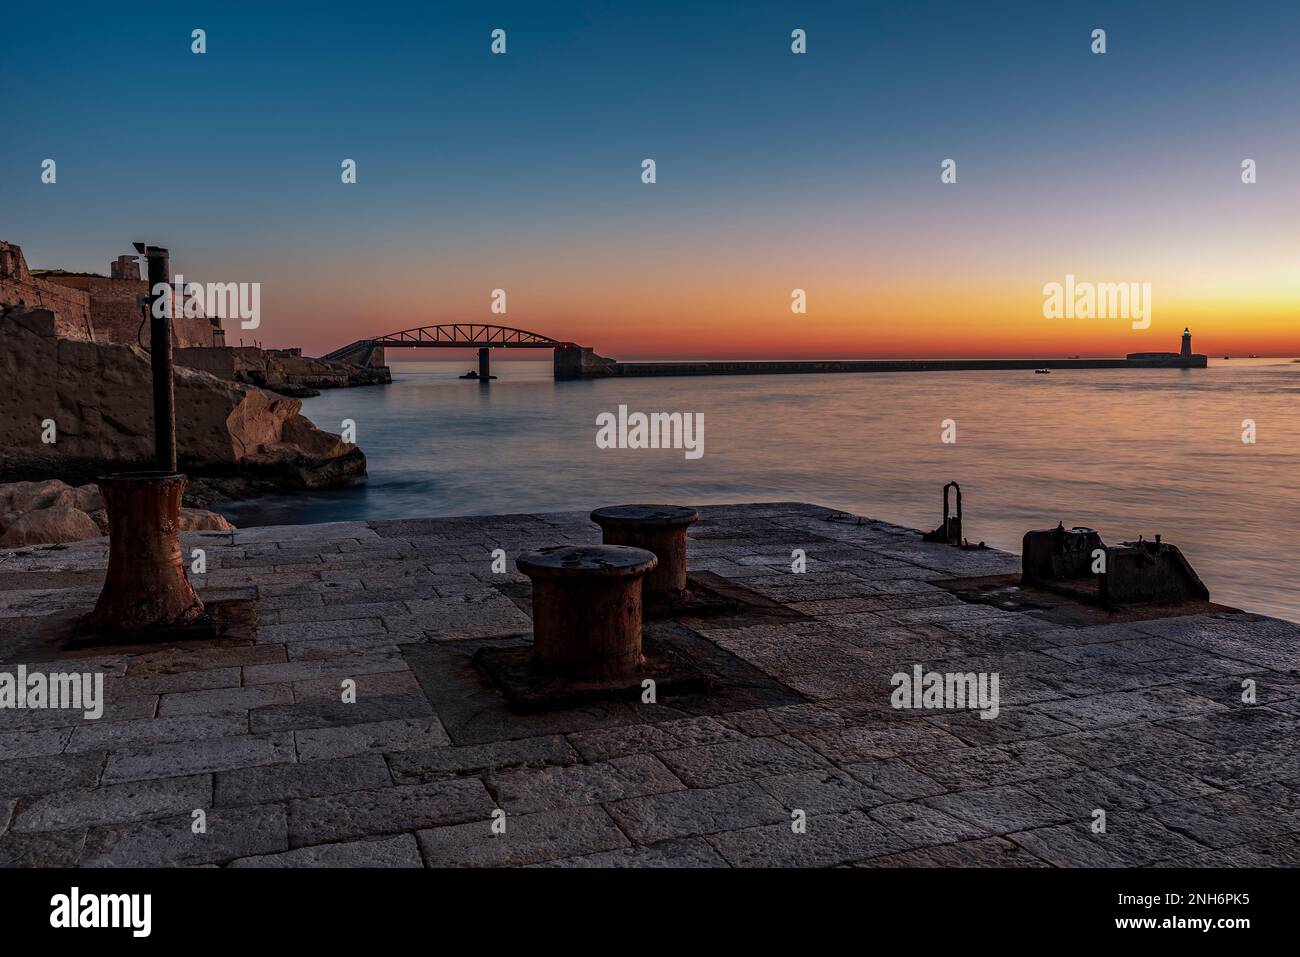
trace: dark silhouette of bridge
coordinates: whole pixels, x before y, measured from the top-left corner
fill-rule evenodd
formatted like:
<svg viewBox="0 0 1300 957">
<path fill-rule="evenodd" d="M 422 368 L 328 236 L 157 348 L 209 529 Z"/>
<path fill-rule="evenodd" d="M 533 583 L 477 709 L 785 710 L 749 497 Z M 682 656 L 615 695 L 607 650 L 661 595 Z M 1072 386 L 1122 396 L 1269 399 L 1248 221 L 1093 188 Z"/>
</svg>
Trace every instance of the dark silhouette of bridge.
<svg viewBox="0 0 1300 957">
<path fill-rule="evenodd" d="M 445 348 L 477 348 L 479 361 L 478 378 L 485 382 L 490 378 L 489 351 L 498 348 L 517 348 L 550 349 L 555 351 L 555 373 L 557 378 L 578 378 L 582 376 L 583 352 L 591 357 L 592 351 L 571 342 L 558 340 L 542 334 L 513 327 L 474 323 L 451 323 L 412 328 L 371 338 L 358 340 L 324 355 L 321 359 L 373 366 L 386 365 L 384 347 Z"/>
</svg>

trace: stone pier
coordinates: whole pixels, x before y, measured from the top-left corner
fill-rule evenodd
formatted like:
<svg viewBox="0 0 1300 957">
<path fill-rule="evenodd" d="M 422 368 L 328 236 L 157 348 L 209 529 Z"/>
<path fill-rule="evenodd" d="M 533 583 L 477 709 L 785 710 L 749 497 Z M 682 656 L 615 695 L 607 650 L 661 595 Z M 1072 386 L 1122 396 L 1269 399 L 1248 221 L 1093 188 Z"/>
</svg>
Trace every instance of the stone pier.
<svg viewBox="0 0 1300 957">
<path fill-rule="evenodd" d="M 441 866 L 1095 866 L 1300 864 L 1300 625 L 1218 607 L 1175 617 L 1062 618 L 1062 610 L 974 603 L 952 582 L 1020 573 L 1018 556 L 922 543 L 918 532 L 801 503 L 704 506 L 688 533 L 691 583 L 729 597 L 725 614 L 647 622 L 645 636 L 712 677 L 709 690 L 614 698 L 530 714 L 512 712 L 471 661 L 479 649 L 525 647 L 532 629 L 529 580 L 512 567 L 493 573 L 494 549 L 513 557 L 542 546 L 600 543 L 587 511 L 268 528 L 182 536 L 186 555 L 203 548 L 207 571 L 192 578 L 208 608 L 239 608 L 238 625 L 219 642 L 68 650 L 62 639 L 70 622 L 91 610 L 105 574 L 105 540 L 0 552 L 0 672 L 102 674 L 103 717 L 52 708 L 0 709 L 0 865 Z M 962 708 L 894 708 L 896 677 L 925 672 L 999 676 L 997 717 Z M 194 810 L 206 810 L 207 834 L 190 832 Z M 493 811 L 506 812 L 506 835 L 492 836 Z M 805 550 L 807 571 L 792 572 L 792 550 Z M 1106 811 L 1106 833 L 1093 833 L 1096 809 Z"/>
</svg>

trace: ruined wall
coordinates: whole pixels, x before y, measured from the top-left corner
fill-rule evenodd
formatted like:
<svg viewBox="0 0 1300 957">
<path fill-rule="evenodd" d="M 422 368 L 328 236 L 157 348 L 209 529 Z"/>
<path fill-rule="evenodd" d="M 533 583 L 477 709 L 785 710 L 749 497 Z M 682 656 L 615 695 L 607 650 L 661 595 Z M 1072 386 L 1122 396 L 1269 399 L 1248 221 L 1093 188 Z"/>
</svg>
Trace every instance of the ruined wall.
<svg viewBox="0 0 1300 957">
<path fill-rule="evenodd" d="M 114 278 L 84 274 L 48 273 L 48 283 L 85 292 L 89 298 L 89 319 L 94 341 L 127 344 L 148 344 L 150 330 L 142 325 L 142 311 L 138 297 L 148 293 L 148 281 L 135 278 Z M 179 308 L 173 312 L 173 341 L 176 348 L 212 346 L 214 328 L 210 319 L 185 317 Z M 113 271 L 130 275 L 118 261 L 112 264 Z"/>
<path fill-rule="evenodd" d="M 141 327 L 142 312 L 137 298 L 147 291 L 147 282 L 140 278 L 139 264 L 130 256 L 121 256 L 110 265 L 112 277 L 57 271 L 30 271 L 20 246 L 0 241 L 0 308 L 28 307 L 49 309 L 55 314 L 55 334 L 62 338 L 128 344 L 148 341 L 148 329 Z M 207 318 L 185 318 L 181 310 L 176 310 L 173 322 L 173 337 L 176 347 L 208 347 L 219 341 L 219 327 Z"/>
<path fill-rule="evenodd" d="M 142 309 L 138 300 L 139 295 L 147 294 L 147 282 L 141 281 L 104 279 L 96 276 L 91 282 L 88 289 L 91 301 L 91 319 L 96 341 L 122 343 L 149 342 L 149 328 L 142 325 Z M 174 336 L 180 332 L 176 328 Z"/>
<path fill-rule="evenodd" d="M 18 282 L 31 282 L 31 276 L 20 247 L 0 240 L 0 278 L 11 279 Z"/>
<path fill-rule="evenodd" d="M 148 342 L 148 329 L 141 329 L 142 312 L 137 297 L 147 292 L 147 283 L 142 280 L 116 280 L 100 276 L 51 272 L 43 274 L 46 283 L 85 293 L 88 299 L 90 324 L 94 341 L 125 343 Z"/>
<path fill-rule="evenodd" d="M 88 339 L 92 337 L 89 295 L 85 292 L 49 282 L 31 275 L 20 246 L 0 241 L 0 309 L 21 306 L 46 308 L 55 313 L 55 334 L 67 338 Z"/>
<path fill-rule="evenodd" d="M 215 325 L 213 320 L 206 318 L 192 318 L 178 317 L 173 320 L 173 336 L 175 348 L 208 348 L 225 344 L 219 324 Z"/>
</svg>

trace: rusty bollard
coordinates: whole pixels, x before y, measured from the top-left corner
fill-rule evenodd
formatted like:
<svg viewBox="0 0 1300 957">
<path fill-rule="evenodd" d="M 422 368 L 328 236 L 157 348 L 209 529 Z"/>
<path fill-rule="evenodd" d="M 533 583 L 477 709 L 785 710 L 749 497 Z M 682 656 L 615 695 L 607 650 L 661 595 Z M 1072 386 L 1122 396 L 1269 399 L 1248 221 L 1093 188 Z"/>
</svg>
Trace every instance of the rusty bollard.
<svg viewBox="0 0 1300 957">
<path fill-rule="evenodd" d="M 179 537 L 179 512 L 186 476 L 173 472 L 138 472 L 112 475 L 99 480 L 110 523 L 110 554 L 106 580 L 90 620 L 96 627 L 113 632 L 135 632 L 190 625 L 202 618 L 205 609 L 185 574 Z"/>
<path fill-rule="evenodd" d="M 647 600 L 680 596 L 686 589 L 687 575 L 687 527 L 699 519 L 698 511 L 686 507 L 642 504 L 598 508 L 590 514 L 591 520 L 602 528 L 604 544 L 636 547 L 652 552 L 658 560 L 658 567 L 647 576 L 643 588 Z"/>
<path fill-rule="evenodd" d="M 524 554 L 515 561 L 517 569 L 532 579 L 533 635 L 533 669 L 567 679 L 590 681 L 615 681 L 634 676 L 642 664 L 642 579 L 658 563 L 653 553 L 637 548 L 609 546 L 558 546 Z"/>
</svg>

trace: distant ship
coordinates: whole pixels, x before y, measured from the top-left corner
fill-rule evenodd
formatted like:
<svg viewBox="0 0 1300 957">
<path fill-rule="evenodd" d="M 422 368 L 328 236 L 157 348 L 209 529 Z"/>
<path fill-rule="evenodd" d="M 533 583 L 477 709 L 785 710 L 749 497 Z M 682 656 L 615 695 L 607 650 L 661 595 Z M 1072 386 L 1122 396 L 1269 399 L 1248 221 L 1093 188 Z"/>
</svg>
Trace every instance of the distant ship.
<svg viewBox="0 0 1300 957">
<path fill-rule="evenodd" d="M 1050 369 L 1047 368 L 1035 369 L 1035 374 L 1050 374 Z"/>
</svg>

